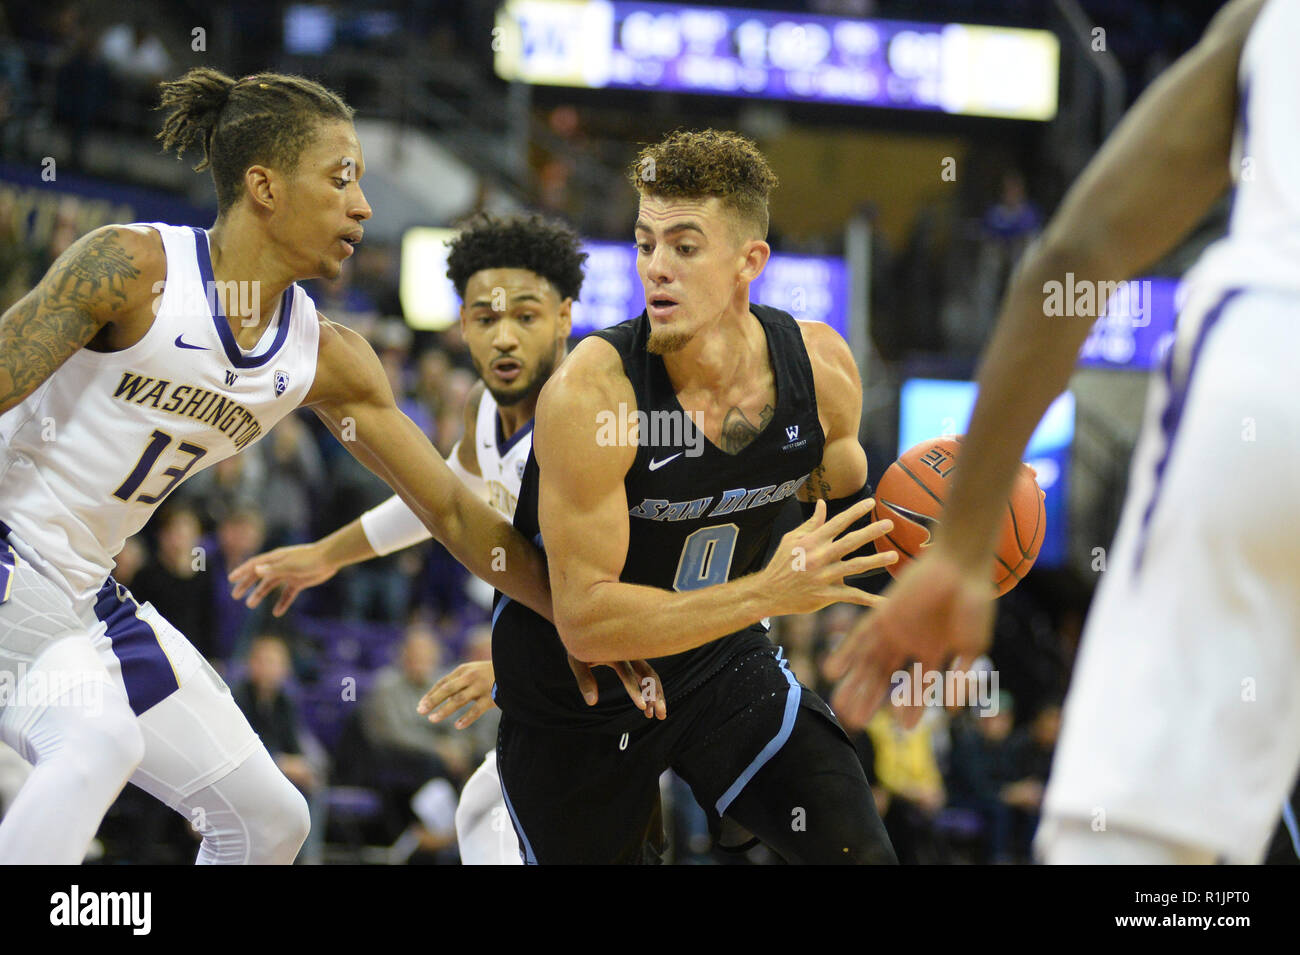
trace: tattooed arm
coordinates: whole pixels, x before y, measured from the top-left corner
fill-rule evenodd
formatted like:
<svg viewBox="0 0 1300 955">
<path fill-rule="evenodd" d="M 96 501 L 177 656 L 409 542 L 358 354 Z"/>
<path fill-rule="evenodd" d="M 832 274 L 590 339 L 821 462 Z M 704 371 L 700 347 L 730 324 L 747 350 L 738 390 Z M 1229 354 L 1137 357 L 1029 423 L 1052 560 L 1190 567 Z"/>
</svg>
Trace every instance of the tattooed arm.
<svg viewBox="0 0 1300 955">
<path fill-rule="evenodd" d="M 813 371 L 818 413 L 825 437 L 823 458 L 797 493 L 797 499 L 806 503 L 850 497 L 863 488 L 867 478 L 867 459 L 858 439 L 862 402 L 862 389 L 858 371 L 847 343 L 830 326 L 817 322 L 799 322 Z"/>
<path fill-rule="evenodd" d="M 74 353 L 94 340 L 101 350 L 120 350 L 139 340 L 152 324 L 154 285 L 166 276 L 165 258 L 157 231 L 140 227 L 106 226 L 85 235 L 66 250 L 51 267 L 39 284 L 0 317 L 0 415 L 15 407 L 45 381 Z"/>
</svg>

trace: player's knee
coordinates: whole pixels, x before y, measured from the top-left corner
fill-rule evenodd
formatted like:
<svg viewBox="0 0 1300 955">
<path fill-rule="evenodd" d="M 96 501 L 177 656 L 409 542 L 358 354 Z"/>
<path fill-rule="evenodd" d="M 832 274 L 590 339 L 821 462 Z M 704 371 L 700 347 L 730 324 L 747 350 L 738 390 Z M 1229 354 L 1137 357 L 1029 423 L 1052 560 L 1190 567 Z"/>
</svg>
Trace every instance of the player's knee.
<svg viewBox="0 0 1300 955">
<path fill-rule="evenodd" d="M 134 772 L 144 758 L 145 741 L 135 716 L 124 702 L 117 704 L 114 700 L 95 710 L 82 709 L 52 705 L 41 718 L 42 743 L 36 746 L 38 760 L 57 756 L 67 762 L 69 770 L 77 775 L 77 780 L 68 784 L 86 788 L 106 783 L 120 787 Z"/>
<path fill-rule="evenodd" d="M 133 774 L 145 757 L 146 746 L 144 737 L 137 720 L 128 707 L 116 711 L 109 721 L 103 724 L 96 744 L 97 752 L 102 753 L 101 758 L 110 760 L 117 769 L 127 777 Z"/>
<path fill-rule="evenodd" d="M 282 775 L 277 782 L 267 786 L 264 798 L 259 799 L 251 817 L 245 816 L 252 840 L 250 861 L 263 864 L 288 864 L 294 861 L 310 830 L 310 815 L 308 805 L 303 795 Z"/>
</svg>

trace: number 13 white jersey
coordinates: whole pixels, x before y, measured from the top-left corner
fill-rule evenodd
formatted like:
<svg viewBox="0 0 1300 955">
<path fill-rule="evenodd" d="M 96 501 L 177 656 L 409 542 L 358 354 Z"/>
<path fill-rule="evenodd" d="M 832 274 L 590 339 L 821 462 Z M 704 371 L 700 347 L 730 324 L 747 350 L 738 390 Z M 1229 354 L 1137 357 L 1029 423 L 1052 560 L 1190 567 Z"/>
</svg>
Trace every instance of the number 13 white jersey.
<svg viewBox="0 0 1300 955">
<path fill-rule="evenodd" d="M 312 299 L 295 284 L 286 290 L 260 343 L 248 354 L 238 347 L 221 307 L 224 300 L 235 301 L 236 290 L 216 295 L 206 231 L 150 222 L 163 238 L 168 278 L 159 293 L 156 317 L 143 339 L 126 349 L 108 354 L 81 349 L 21 404 L 0 417 L 0 517 L 35 554 L 26 556 L 81 605 L 95 597 L 125 540 L 140 530 L 161 501 L 185 479 L 254 443 L 300 403 L 314 382 L 320 327 Z M 252 289 L 237 292 L 247 303 Z"/>
</svg>

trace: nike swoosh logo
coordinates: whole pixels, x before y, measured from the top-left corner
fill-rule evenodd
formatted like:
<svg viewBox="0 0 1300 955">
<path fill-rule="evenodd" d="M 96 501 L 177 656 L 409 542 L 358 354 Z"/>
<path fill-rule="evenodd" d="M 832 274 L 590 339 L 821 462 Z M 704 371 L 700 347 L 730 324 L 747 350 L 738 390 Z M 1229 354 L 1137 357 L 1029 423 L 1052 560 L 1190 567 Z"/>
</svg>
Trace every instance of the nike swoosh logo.
<svg viewBox="0 0 1300 955">
<path fill-rule="evenodd" d="M 888 507 L 894 510 L 902 516 L 926 529 L 928 538 L 919 546 L 926 547 L 931 544 L 933 537 L 933 529 L 939 522 L 937 518 L 901 506 L 889 501 L 881 501 Z"/>
<path fill-rule="evenodd" d="M 685 452 L 678 452 L 678 453 L 660 461 L 652 459 L 649 463 L 648 467 L 650 471 L 654 471 L 676 459 L 678 457 Z"/>
<path fill-rule="evenodd" d="M 205 346 L 195 345 L 184 343 L 182 335 L 178 335 L 175 340 L 176 347 L 184 349 L 201 350 L 210 350 Z"/>
</svg>

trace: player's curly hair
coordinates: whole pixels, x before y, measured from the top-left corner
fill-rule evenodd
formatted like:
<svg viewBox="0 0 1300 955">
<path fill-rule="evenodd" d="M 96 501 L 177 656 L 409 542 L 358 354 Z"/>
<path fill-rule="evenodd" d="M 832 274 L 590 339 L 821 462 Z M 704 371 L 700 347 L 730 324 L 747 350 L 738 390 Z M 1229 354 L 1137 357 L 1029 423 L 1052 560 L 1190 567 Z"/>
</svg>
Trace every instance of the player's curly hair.
<svg viewBox="0 0 1300 955">
<path fill-rule="evenodd" d="M 178 79 L 162 83 L 159 109 L 167 112 L 158 138 L 164 149 L 181 155 L 188 149 L 199 148 L 202 155 L 194 170 L 211 169 L 216 188 L 219 217 L 235 205 L 242 195 L 244 173 L 251 165 L 264 164 L 292 173 L 320 122 L 351 121 L 355 112 L 335 93 L 313 81 L 298 76 L 274 73 L 258 73 L 237 80 L 213 68 L 193 68 Z"/>
<path fill-rule="evenodd" d="M 766 239 L 769 223 L 768 198 L 778 181 L 761 152 L 751 140 L 731 131 L 708 129 L 699 131 L 676 130 L 659 142 L 642 149 L 628 169 L 629 179 L 643 196 L 694 199 L 716 197 L 739 216 L 741 222 L 750 227 L 757 237 Z"/>
<path fill-rule="evenodd" d="M 562 298 L 578 299 L 584 277 L 583 265 L 588 256 L 580 249 L 581 241 L 577 233 L 564 223 L 535 214 L 500 217 L 479 213 L 464 223 L 456 237 L 449 241 L 448 274 L 462 300 L 470 277 L 483 269 L 502 268 L 517 268 L 529 270 L 549 281 Z"/>
</svg>

